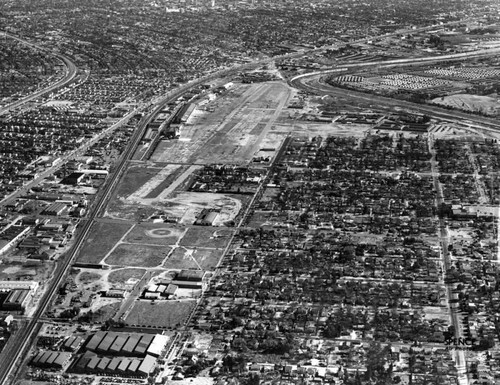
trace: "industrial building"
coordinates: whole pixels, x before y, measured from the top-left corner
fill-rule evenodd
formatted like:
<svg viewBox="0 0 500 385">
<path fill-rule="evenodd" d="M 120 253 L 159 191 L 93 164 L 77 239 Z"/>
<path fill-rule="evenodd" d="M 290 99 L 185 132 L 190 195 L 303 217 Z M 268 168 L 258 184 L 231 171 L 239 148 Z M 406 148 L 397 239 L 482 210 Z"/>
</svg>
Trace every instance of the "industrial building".
<svg viewBox="0 0 500 385">
<path fill-rule="evenodd" d="M 26 289 L 17 289 L 10 291 L 5 300 L 0 305 L 1 309 L 8 310 L 18 310 L 20 311 L 26 309 L 32 297 L 31 291 Z"/>
<path fill-rule="evenodd" d="M 39 286 L 38 282 L 30 281 L 0 281 L 0 309 L 22 311 L 26 309 Z"/>
<path fill-rule="evenodd" d="M 77 351 L 82 345 L 84 341 L 84 339 L 78 336 L 71 336 L 64 341 L 63 347 L 65 350 L 73 352 Z"/>
<path fill-rule="evenodd" d="M 111 375 L 142 377 L 147 377 L 152 373 L 156 365 L 156 358 L 150 355 L 147 355 L 143 358 L 111 357 L 103 357 L 99 356 L 94 353 L 88 351 L 77 360 L 75 362 L 70 371 L 75 373 L 86 374 Z"/>
<path fill-rule="evenodd" d="M 71 353 L 66 352 L 42 351 L 35 355 L 31 362 L 31 365 L 45 369 L 64 370 L 69 365 L 71 358 Z"/>
<path fill-rule="evenodd" d="M 99 331 L 89 339 L 85 347 L 87 351 L 91 351 L 105 355 L 139 357 L 143 357 L 148 354 L 158 355 L 158 351 L 162 350 L 168 342 L 168 337 L 159 335 L 131 333 L 107 332 Z"/>
</svg>

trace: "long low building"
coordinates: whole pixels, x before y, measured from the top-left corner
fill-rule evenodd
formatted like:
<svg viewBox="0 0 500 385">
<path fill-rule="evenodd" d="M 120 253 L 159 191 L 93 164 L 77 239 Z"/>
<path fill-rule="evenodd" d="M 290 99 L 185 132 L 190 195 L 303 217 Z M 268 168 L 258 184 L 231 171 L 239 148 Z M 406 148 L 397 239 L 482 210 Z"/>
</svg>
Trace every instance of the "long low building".
<svg viewBox="0 0 500 385">
<path fill-rule="evenodd" d="M 77 360 L 70 370 L 72 372 L 82 374 L 114 375 L 140 377 L 147 377 L 154 371 L 156 364 L 156 358 L 150 355 L 147 355 L 143 358 L 123 357 L 105 357 L 99 356 L 92 352 L 88 351 Z"/>
<path fill-rule="evenodd" d="M 16 289 L 11 291 L 5 300 L 1 305 L 1 308 L 7 310 L 21 310 L 26 309 L 32 297 L 31 291 L 26 289 Z"/>
<path fill-rule="evenodd" d="M 86 349 L 103 355 L 122 356 L 143 357 L 151 351 L 155 355 L 159 355 L 155 353 L 164 349 L 169 339 L 167 336 L 160 335 L 133 333 L 107 332 L 100 331 L 90 337 L 85 347 Z"/>
<path fill-rule="evenodd" d="M 32 358 L 31 365 L 42 368 L 49 369 L 55 369 L 59 370 L 64 369 L 69 365 L 72 355 L 67 352 L 41 351 Z"/>
</svg>

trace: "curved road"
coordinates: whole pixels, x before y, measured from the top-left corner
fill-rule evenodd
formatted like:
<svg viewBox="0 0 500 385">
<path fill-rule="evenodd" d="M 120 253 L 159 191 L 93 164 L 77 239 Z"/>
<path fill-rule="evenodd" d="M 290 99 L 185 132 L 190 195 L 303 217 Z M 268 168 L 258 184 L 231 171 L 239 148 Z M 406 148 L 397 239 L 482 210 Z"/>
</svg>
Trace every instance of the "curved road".
<svg viewBox="0 0 500 385">
<path fill-rule="evenodd" d="M 107 203 L 115 186 L 119 180 L 128 162 L 132 157 L 145 131 L 147 124 L 163 105 L 177 98 L 198 85 L 215 79 L 229 76 L 241 71 L 251 69 L 274 61 L 278 59 L 300 57 L 311 52 L 319 51 L 327 47 L 322 47 L 260 60 L 236 66 L 210 74 L 194 80 L 165 95 L 164 97 L 156 99 L 151 106 L 153 110 L 148 116 L 144 117 L 132 137 L 120 161 L 116 170 L 110 177 L 94 203 L 87 219 L 82 221 L 72 247 L 65 257 L 61 258 L 54 272 L 54 276 L 47 290 L 42 297 L 32 318 L 28 320 L 27 325 L 22 326 L 9 342 L 11 348 L 7 354 L 0 354 L 0 384 L 5 385 L 15 378 L 17 371 L 43 322 L 42 316 L 49 305 L 66 273 L 78 252 L 92 226 L 93 220 L 97 218 Z M 67 58 L 62 55 L 53 53 L 45 48 L 11 35 L 4 32 L 5 35 L 32 47 L 49 53 L 61 59 L 67 67 L 67 72 L 64 78 L 48 87 L 0 109 L 0 114 L 28 102 L 69 83 L 75 78 L 77 67 Z M 421 27 L 421 31 L 435 26 Z M 391 35 L 397 35 L 405 31 L 399 31 Z M 357 42 L 368 40 L 366 38 Z"/>
<path fill-rule="evenodd" d="M 29 102 L 68 84 L 75 78 L 77 71 L 76 65 L 69 59 L 63 55 L 54 53 L 47 49 L 36 44 L 32 43 L 10 34 L 3 32 L 1 34 L 28 46 L 58 58 L 63 62 L 66 67 L 66 72 L 64 77 L 47 87 L 7 105 L 0 108 L 0 116 L 14 108 L 19 107 L 28 102 Z"/>
<path fill-rule="evenodd" d="M 484 130 L 496 131 L 500 131 L 500 124 L 496 118 L 476 115 L 454 110 L 447 109 L 432 105 L 416 103 L 384 96 L 372 94 L 367 92 L 358 91 L 339 88 L 326 83 L 325 77 L 329 75 L 336 74 L 350 73 L 354 71 L 371 67 L 376 67 L 380 68 L 398 66 L 409 66 L 420 65 L 423 63 L 435 63 L 446 61 L 461 60 L 465 58 L 480 57 L 496 55 L 500 52 L 500 47 L 488 50 L 481 50 L 476 52 L 455 54 L 421 58 L 412 58 L 384 61 L 357 63 L 348 63 L 337 68 L 303 74 L 296 76 L 289 81 L 290 85 L 296 88 L 313 93 L 324 95 L 333 95 L 353 97 L 359 99 L 375 104 L 384 105 L 392 108 L 396 107 L 400 109 L 404 108 L 446 120 L 461 120 L 467 123 L 473 122 L 484 126 Z"/>
</svg>

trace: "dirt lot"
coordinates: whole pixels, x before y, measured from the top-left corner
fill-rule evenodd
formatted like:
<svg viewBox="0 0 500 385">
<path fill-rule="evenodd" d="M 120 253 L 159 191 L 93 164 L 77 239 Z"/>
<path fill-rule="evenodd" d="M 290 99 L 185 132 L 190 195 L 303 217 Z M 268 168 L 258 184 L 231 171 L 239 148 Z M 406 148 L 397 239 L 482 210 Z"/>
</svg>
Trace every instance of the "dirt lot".
<svg viewBox="0 0 500 385">
<path fill-rule="evenodd" d="M 83 263 L 97 264 L 101 262 L 104 257 L 110 252 L 115 245 L 126 233 L 131 227 L 131 225 L 126 223 L 118 223 L 98 222 L 93 225 L 89 235 L 83 247 L 78 256 L 77 261 Z"/>
<path fill-rule="evenodd" d="M 432 100 L 433 103 L 439 104 L 469 111 L 480 111 L 485 113 L 489 115 L 496 115 L 500 114 L 500 103 L 496 97 L 472 95 L 470 94 L 455 94 L 457 95 L 452 95 L 441 98 L 437 98 Z"/>
<path fill-rule="evenodd" d="M 122 243 L 115 248 L 105 260 L 105 263 L 109 265 L 139 267 L 153 267 L 161 265 L 163 261 L 170 251 L 172 249 L 167 246 L 149 246 L 143 245 Z"/>
<path fill-rule="evenodd" d="M 53 263 L 44 263 L 36 261 L 31 261 L 23 264 L 16 262 L 5 262 L 0 265 L 0 280 L 34 280 L 43 282 L 47 280 L 53 267 Z"/>
<path fill-rule="evenodd" d="M 192 300 L 185 300 L 181 301 L 136 301 L 132 309 L 125 319 L 126 324 L 131 325 L 147 326 L 168 328 L 181 326 L 195 307 L 196 301 Z"/>
</svg>

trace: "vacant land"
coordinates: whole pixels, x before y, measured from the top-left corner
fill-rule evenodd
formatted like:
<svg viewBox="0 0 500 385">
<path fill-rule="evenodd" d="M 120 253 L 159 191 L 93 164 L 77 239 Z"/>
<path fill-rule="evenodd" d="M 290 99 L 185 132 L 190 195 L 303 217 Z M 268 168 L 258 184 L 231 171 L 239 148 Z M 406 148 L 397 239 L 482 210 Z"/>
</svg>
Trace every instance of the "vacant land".
<svg viewBox="0 0 500 385">
<path fill-rule="evenodd" d="M 97 281 L 101 279 L 103 275 L 93 272 L 87 271 L 83 271 L 77 276 L 76 281 L 79 285 L 80 284 L 86 285 Z"/>
<path fill-rule="evenodd" d="M 127 325 L 132 325 L 169 328 L 181 326 L 193 310 L 196 304 L 196 301 L 192 300 L 186 301 L 137 301 L 125 320 Z"/>
<path fill-rule="evenodd" d="M 165 245 L 175 245 L 185 232 L 185 229 L 174 228 L 164 224 L 142 223 L 135 226 L 133 230 L 126 237 L 125 241 L 129 243 L 140 244 Z"/>
<path fill-rule="evenodd" d="M 131 166 L 126 172 L 120 184 L 116 193 L 112 198 L 107 208 L 106 216 L 113 218 L 132 220 L 142 220 L 154 214 L 155 209 L 150 207 L 135 204 L 133 205 L 127 205 L 127 199 L 134 194 L 141 193 L 139 190 L 158 173 L 159 168 L 154 168 Z"/>
<path fill-rule="evenodd" d="M 216 267 L 223 254 L 224 250 L 222 249 L 215 249 L 197 248 L 195 249 L 183 247 L 176 247 L 162 266 L 168 269 L 179 269 L 212 270 Z"/>
<path fill-rule="evenodd" d="M 108 282 L 112 284 L 126 284 L 130 280 L 140 280 L 143 276 L 146 271 L 145 269 L 135 268 L 128 268 L 122 269 L 115 270 L 109 273 L 108 278 Z"/>
<path fill-rule="evenodd" d="M 158 176 L 162 177 L 160 183 L 150 191 L 146 198 L 157 198 L 165 190 L 181 175 L 190 167 L 188 166 L 184 166 L 170 165 L 172 171 L 164 176 L 160 175 Z M 166 170 L 170 170 L 168 165 Z"/>
<path fill-rule="evenodd" d="M 491 115 L 495 115 L 500 113 L 500 103 L 496 98 L 488 96 L 482 96 L 467 94 L 457 94 L 455 95 L 445 96 L 445 97 L 433 99 L 432 102 L 438 104 L 468 111 L 477 111 L 485 113 Z"/>
<path fill-rule="evenodd" d="M 111 251 L 114 246 L 126 233 L 131 227 L 131 225 L 126 223 L 118 223 L 98 222 L 93 225 L 89 235 L 78 257 L 77 261 L 81 263 L 97 264 L 101 262 L 104 257 Z"/>
<path fill-rule="evenodd" d="M 151 168 L 145 167 L 131 166 L 126 172 L 120 184 L 116 195 L 119 197 L 127 197 L 132 194 L 136 192 L 139 188 L 143 186 L 153 177 L 158 174 L 158 168 Z"/>
<path fill-rule="evenodd" d="M 163 267 L 169 269 L 193 269 L 197 270 L 201 268 L 193 256 L 193 250 L 182 247 L 179 247 L 174 249 L 172 253 L 169 255 L 168 259 L 164 262 Z"/>
<path fill-rule="evenodd" d="M 196 249 L 193 253 L 193 257 L 197 262 L 200 267 L 204 270 L 211 270 L 215 268 L 223 254 L 223 249 Z"/>
<path fill-rule="evenodd" d="M 169 140 L 161 141 L 153 155 L 152 160 L 165 162 L 202 163 L 232 163 L 243 164 L 249 162 L 260 147 L 262 141 L 269 132 L 274 123 L 278 119 L 291 92 L 290 88 L 282 82 L 270 82 L 250 85 L 238 85 L 228 93 L 211 103 L 210 108 L 216 109 L 218 113 L 199 113 L 184 126 L 180 134 L 180 139 L 175 141 Z"/>
<path fill-rule="evenodd" d="M 218 248 L 220 249 L 225 247 L 229 241 L 232 234 L 233 234 L 233 230 L 216 228 L 212 227 L 206 227 L 200 228 L 192 227 L 194 228 L 189 228 L 187 232 L 181 240 L 180 245 L 190 247 L 214 248 Z"/>
<path fill-rule="evenodd" d="M 140 267 L 153 267 L 161 265 L 163 261 L 170 251 L 172 249 L 167 246 L 149 246 L 134 244 L 121 244 L 116 247 L 106 259 L 105 262 L 109 265 Z"/>
<path fill-rule="evenodd" d="M 115 302 L 104 304 L 104 306 L 99 307 L 100 305 L 98 302 L 95 307 L 92 308 L 93 313 L 92 320 L 94 322 L 104 322 L 108 320 L 113 317 L 120 308 L 122 302 L 116 301 Z M 107 302 L 112 302 L 108 300 Z"/>
<path fill-rule="evenodd" d="M 52 263 L 44 263 L 36 261 L 28 262 L 24 264 L 17 263 L 13 263 L 5 262 L 0 265 L 0 280 L 27 280 L 46 281 L 52 269 L 53 265 Z"/>
</svg>

